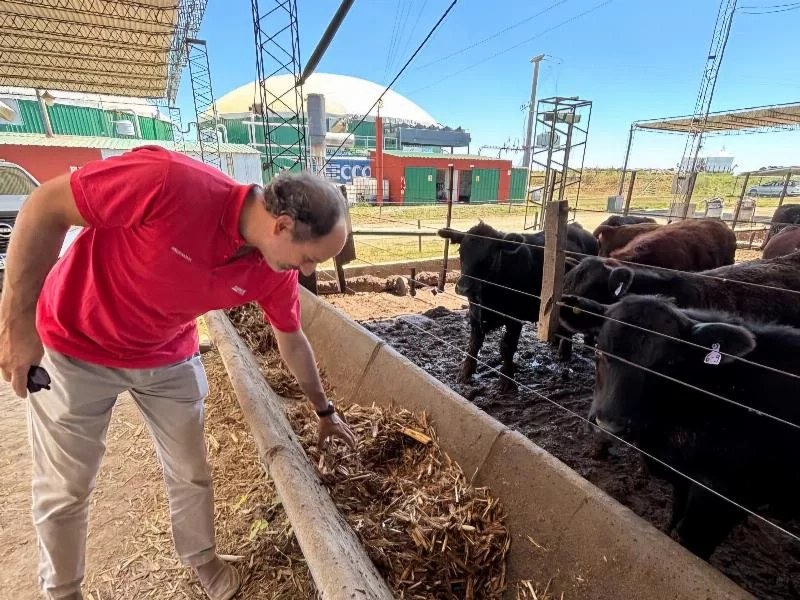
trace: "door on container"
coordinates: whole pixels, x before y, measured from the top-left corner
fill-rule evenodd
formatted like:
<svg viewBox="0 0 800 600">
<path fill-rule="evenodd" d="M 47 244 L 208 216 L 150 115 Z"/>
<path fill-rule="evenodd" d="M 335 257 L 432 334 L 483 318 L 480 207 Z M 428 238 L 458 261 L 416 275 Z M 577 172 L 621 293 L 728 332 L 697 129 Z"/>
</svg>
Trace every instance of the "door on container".
<svg viewBox="0 0 800 600">
<path fill-rule="evenodd" d="M 510 187 L 510 202 L 524 202 L 526 195 L 526 185 L 527 169 L 521 168 L 515 168 L 511 170 Z"/>
<path fill-rule="evenodd" d="M 457 202 L 462 203 L 469 203 L 471 198 L 472 190 L 472 170 L 462 170 L 457 172 L 457 177 L 458 185 L 457 189 L 458 191 Z"/>
<path fill-rule="evenodd" d="M 404 171 L 406 183 L 406 187 L 404 199 L 404 203 L 408 204 L 421 203 L 434 203 L 436 200 L 436 169 L 432 167 L 405 167 Z"/>
<path fill-rule="evenodd" d="M 500 171 L 499 173 L 499 169 L 473 169 L 472 174 L 472 190 L 470 203 L 480 203 L 497 202 L 498 198 Z"/>
</svg>

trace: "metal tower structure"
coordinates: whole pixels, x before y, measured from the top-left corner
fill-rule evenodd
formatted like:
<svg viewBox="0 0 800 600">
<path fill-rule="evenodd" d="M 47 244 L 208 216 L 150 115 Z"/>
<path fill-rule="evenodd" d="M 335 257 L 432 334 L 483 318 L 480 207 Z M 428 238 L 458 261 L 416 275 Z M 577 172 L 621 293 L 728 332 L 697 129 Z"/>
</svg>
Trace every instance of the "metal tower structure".
<svg viewBox="0 0 800 600">
<path fill-rule="evenodd" d="M 539 190 L 542 210 L 551 201 L 569 199 L 574 195 L 573 211 L 577 207 L 591 116 L 592 102 L 574 97 L 550 97 L 539 101 L 536 113 L 536 135 L 531 161 L 532 178 L 541 180 L 541 184 L 534 186 L 534 191 Z M 524 230 L 543 226 L 544 222 L 535 215 L 529 224 L 529 210 L 532 198 L 527 198 L 524 225 Z M 544 209 L 540 214 L 544 217 Z"/>
<path fill-rule="evenodd" d="M 308 153 L 304 102 L 301 82 L 301 68 L 296 0 L 251 0 L 252 15 L 253 19 L 258 83 L 257 99 L 253 107 L 253 112 L 263 133 L 264 157 L 264 177 L 265 183 L 282 170 L 300 171 L 306 169 Z M 280 75 L 288 75 L 286 84 L 278 90 L 274 79 L 269 86 L 266 79 Z"/>
<path fill-rule="evenodd" d="M 688 133 L 682 158 L 678 169 L 675 191 L 682 205 L 681 218 L 686 218 L 697 172 L 699 155 L 701 150 L 719 71 L 727 44 L 736 7 L 737 0 L 721 0 L 713 34 L 700 84 L 690 129 Z M 670 214 L 675 214 L 671 209 Z"/>
<path fill-rule="evenodd" d="M 202 161 L 221 170 L 222 166 L 217 128 L 218 124 L 218 117 L 212 87 L 206 41 L 190 38 L 186 40 L 189 70 L 194 102 L 201 157 Z"/>
</svg>

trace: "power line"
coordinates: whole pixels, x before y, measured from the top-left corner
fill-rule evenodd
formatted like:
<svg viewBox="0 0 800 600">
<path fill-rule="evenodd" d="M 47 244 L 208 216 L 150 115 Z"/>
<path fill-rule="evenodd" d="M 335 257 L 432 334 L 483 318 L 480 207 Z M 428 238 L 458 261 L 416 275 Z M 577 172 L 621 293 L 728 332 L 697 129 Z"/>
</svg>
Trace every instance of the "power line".
<svg viewBox="0 0 800 600">
<path fill-rule="evenodd" d="M 417 55 L 422 49 L 450 12 L 459 0 L 452 0 L 450 4 L 418 46 L 414 52 L 376 100 L 356 125 L 354 130 L 363 123 L 372 110 L 376 107 L 395 82 L 397 81 Z M 346 138 L 326 160 L 321 167 L 320 170 L 324 169 L 329 162 L 341 149 L 346 142 Z"/>
<path fill-rule="evenodd" d="M 750 11 L 745 10 L 739 11 L 743 14 L 750 15 L 764 15 L 782 13 L 796 10 L 800 9 L 800 4 L 798 5 L 787 8 L 780 9 L 774 10 L 760 11 L 762 12 Z"/>
<path fill-rule="evenodd" d="M 485 38 L 451 53 L 421 65 L 411 71 L 417 71 L 438 63 L 463 53 L 479 46 L 501 35 L 526 23 L 569 1 L 570 0 L 559 0 L 550 6 L 535 14 L 501 30 Z"/>
<path fill-rule="evenodd" d="M 639 364 L 610 353 L 604 350 L 603 353 L 625 363 L 657 376 L 682 385 L 693 390 L 707 395 L 746 410 L 762 417 L 770 419 L 793 428 L 800 430 L 800 425 L 729 398 Z M 509 320 L 525 325 L 528 321 L 513 316 L 493 308 L 481 304 L 470 299 L 469 304 L 498 315 Z M 791 377 L 800 378 L 795 374 L 750 361 L 745 361 L 753 366 L 760 367 Z M 639 329 L 648 333 L 661 335 L 657 331 L 639 327 L 629 323 L 612 319 L 596 313 L 590 313 L 601 317 Z M 711 349 L 671 336 L 663 336 L 678 342 L 683 342 L 710 351 Z M 409 278 L 415 286 L 432 288 L 434 287 L 420 282 L 413 278 Z M 394 253 L 374 245 L 360 242 L 366 246 L 381 250 L 394 257 Z M 539 296 L 504 286 L 499 286 L 512 291 L 525 293 L 541 300 Z M 462 297 L 447 291 L 440 291 L 436 292 L 459 299 Z M 556 333 L 556 336 L 571 342 L 572 340 Z M 741 358 L 734 355 L 724 354 L 732 358 Z M 560 306 L 572 308 L 560 302 Z"/>
<path fill-rule="evenodd" d="M 504 54 L 524 45 L 574 21 L 609 4 L 614 0 L 606 0 L 591 8 L 570 18 L 540 32 L 535 35 L 507 48 L 471 64 L 464 68 L 443 77 L 439 77 L 436 81 L 416 89 L 406 95 L 413 95 L 421 91 L 438 84 Z"/>
<path fill-rule="evenodd" d="M 689 275 L 720 281 L 724 283 L 732 283 L 786 293 L 800 295 L 800 290 L 797 290 L 750 282 L 709 275 L 702 272 L 690 272 Z M 502 239 L 466 232 L 459 232 L 464 236 L 487 240 L 531 247 L 544 250 L 545 246 L 526 242 L 522 242 L 515 240 Z M 687 272 L 671 268 L 623 260 L 614 258 L 616 262 L 623 264 L 642 267 L 680 274 L 687 274 Z M 369 218 L 396 223 L 404 224 L 416 227 L 418 224 L 399 220 L 373 216 Z M 574 256 L 593 258 L 598 258 L 598 256 L 580 252 L 567 250 L 566 254 Z M 438 231 L 441 227 L 435 227 L 427 225 L 420 225 L 421 228 L 429 229 Z"/>
</svg>

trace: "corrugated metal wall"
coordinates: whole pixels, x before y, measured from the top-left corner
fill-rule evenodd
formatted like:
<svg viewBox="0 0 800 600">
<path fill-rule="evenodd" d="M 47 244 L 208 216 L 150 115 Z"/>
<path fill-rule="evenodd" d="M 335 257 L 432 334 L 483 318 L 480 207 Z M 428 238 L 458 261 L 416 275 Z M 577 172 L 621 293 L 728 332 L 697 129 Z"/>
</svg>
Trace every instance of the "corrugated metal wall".
<svg viewBox="0 0 800 600">
<path fill-rule="evenodd" d="M 90 107 L 55 104 L 47 108 L 54 134 L 60 135 L 98 136 L 102 137 L 131 138 L 136 137 L 117 134 L 113 120 L 132 120 L 133 114 Z M 20 125 L 0 124 L 0 132 L 35 133 L 45 133 L 45 128 L 39 112 L 38 102 L 29 100 L 18 100 L 22 121 Z M 158 140 L 172 140 L 171 123 L 149 117 L 139 116 L 138 118 L 143 139 Z"/>
<path fill-rule="evenodd" d="M 406 183 L 404 199 L 404 204 L 425 203 L 436 202 L 436 168 L 430 167 L 405 167 L 404 171 Z"/>
<path fill-rule="evenodd" d="M 524 201 L 526 196 L 526 185 L 527 169 L 523 168 L 514 168 L 511 170 L 510 189 L 510 199 L 513 201 Z"/>
<path fill-rule="evenodd" d="M 470 203 L 487 202 L 498 202 L 498 196 L 500 177 L 499 169 L 473 169 Z"/>
</svg>

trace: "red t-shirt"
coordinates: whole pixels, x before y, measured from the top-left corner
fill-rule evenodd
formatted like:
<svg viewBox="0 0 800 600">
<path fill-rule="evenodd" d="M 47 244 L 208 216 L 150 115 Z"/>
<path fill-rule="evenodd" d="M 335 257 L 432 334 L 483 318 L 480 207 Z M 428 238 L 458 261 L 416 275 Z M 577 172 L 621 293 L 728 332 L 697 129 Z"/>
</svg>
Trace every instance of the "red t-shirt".
<svg viewBox="0 0 800 600">
<path fill-rule="evenodd" d="M 214 168 L 186 156 L 148 145 L 119 156 L 89 163 L 71 175 L 71 188 L 79 211 L 88 224 L 47 276 L 38 304 L 37 328 L 45 347 L 83 361 L 116 368 L 153 368 L 179 362 L 197 352 L 198 340 L 195 319 L 209 310 L 228 308 L 252 301 L 258 301 L 270 323 L 279 331 L 292 332 L 301 328 L 297 272 L 274 272 L 256 249 L 234 260 L 230 259 L 245 243 L 239 232 L 239 216 L 250 186 L 240 185 Z"/>
</svg>

